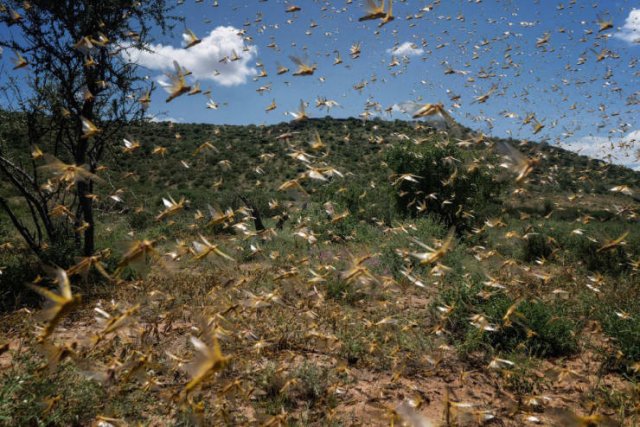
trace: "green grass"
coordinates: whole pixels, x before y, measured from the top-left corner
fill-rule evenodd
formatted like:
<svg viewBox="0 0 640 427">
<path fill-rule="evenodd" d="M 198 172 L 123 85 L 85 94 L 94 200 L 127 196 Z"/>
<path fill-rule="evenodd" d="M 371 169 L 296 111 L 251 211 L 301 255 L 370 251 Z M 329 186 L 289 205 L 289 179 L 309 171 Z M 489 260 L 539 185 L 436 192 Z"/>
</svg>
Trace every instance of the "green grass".
<svg viewBox="0 0 640 427">
<path fill-rule="evenodd" d="M 71 364 L 65 363 L 52 375 L 38 369 L 40 363 L 28 357 L 16 357 L 13 368 L 1 374 L 0 379 L 0 424 L 7 425 L 76 425 L 87 424 L 99 413 L 104 410 L 107 396 L 102 386 L 85 378 Z"/>
</svg>

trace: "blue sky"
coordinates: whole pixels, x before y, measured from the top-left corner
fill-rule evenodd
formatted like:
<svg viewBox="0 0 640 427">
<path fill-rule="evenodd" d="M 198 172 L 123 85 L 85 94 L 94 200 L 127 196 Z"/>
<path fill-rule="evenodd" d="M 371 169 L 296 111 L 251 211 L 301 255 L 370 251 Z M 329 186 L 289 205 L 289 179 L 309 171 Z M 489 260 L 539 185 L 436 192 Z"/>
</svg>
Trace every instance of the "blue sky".
<svg viewBox="0 0 640 427">
<path fill-rule="evenodd" d="M 341 104 L 329 114 L 340 117 L 361 115 L 368 100 L 379 103 L 383 109 L 407 101 L 443 103 L 457 121 L 491 135 L 568 143 L 588 154 L 602 156 L 595 147 L 634 139 L 640 129 L 638 105 L 627 105 L 628 98 L 638 91 L 640 43 L 633 43 L 639 23 L 630 15 L 640 8 L 639 1 L 519 0 L 394 1 L 395 20 L 380 29 L 377 21 L 357 22 L 365 9 L 363 0 L 311 1 L 244 1 L 218 0 L 219 6 L 213 7 L 213 0 L 186 0 L 177 10 L 187 21 L 177 26 L 171 34 L 157 35 L 155 48 L 159 55 L 139 61 L 147 67 L 140 70 L 155 80 L 167 70 L 173 59 L 184 59 L 182 65 L 195 69 L 203 87 L 212 89 L 212 99 L 221 105 L 217 110 L 206 109 L 207 97 L 181 97 L 166 105 L 161 89 L 154 94 L 150 112 L 160 118 L 191 122 L 244 124 L 274 123 L 291 119 L 284 112 L 296 111 L 301 99 L 309 103 L 308 114 L 315 118 L 328 114 L 315 108 L 315 98 L 324 96 Z M 313 76 L 295 77 L 290 74 L 296 67 L 288 58 L 291 54 L 306 57 L 319 66 Z M 186 26 L 203 39 L 213 31 L 216 36 L 187 51 L 182 50 L 182 33 Z M 211 51 L 221 58 L 244 43 L 249 50 L 237 52 L 242 59 L 225 66 L 212 58 Z M 394 47 L 412 43 L 417 47 L 397 56 L 402 65 L 389 68 Z M 524 125 L 523 118 L 532 113 L 545 127 L 537 136 L 532 133 L 532 124 Z M 598 34 L 598 18 L 612 20 L 614 28 Z M 473 103 L 474 98 L 487 92 L 495 84 L 498 88 L 485 103 Z M 350 57 L 349 48 L 360 42 L 362 53 L 356 60 Z M 255 78 L 256 62 L 263 63 L 268 77 Z M 549 32 L 549 43 L 539 48 L 535 42 Z M 464 74 L 445 75 L 445 63 Z M 294 3 L 303 9 L 291 15 L 284 10 Z M 291 69 L 290 73 L 276 75 L 278 63 Z M 344 63 L 334 66 L 335 51 L 339 51 Z M 606 49 L 612 52 L 597 62 L 597 54 Z M 275 111 L 264 112 L 273 99 L 277 104 Z M 271 90 L 260 95 L 255 89 L 268 85 Z M 363 91 L 354 90 L 353 85 L 366 82 Z M 222 74 L 213 79 L 214 68 Z M 634 163 L 626 157 L 617 162 Z M 5 52 L 3 62 L 13 55 Z M 393 118 L 408 117 L 398 112 Z M 279 49 L 267 47 L 274 42 Z M 512 66 L 504 66 L 511 57 Z"/>
</svg>

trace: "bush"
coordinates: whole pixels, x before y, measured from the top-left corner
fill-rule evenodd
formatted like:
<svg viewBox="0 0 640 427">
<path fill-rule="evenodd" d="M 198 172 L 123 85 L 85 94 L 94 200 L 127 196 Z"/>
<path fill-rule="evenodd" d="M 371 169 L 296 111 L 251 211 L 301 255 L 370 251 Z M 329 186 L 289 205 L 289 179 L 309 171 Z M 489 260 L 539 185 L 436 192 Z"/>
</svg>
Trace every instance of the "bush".
<svg viewBox="0 0 640 427">
<path fill-rule="evenodd" d="M 568 261 L 582 265 L 586 270 L 611 275 L 618 275 L 627 273 L 632 269 L 628 260 L 636 258 L 640 250 L 640 238 L 632 226 L 621 221 L 612 221 L 593 223 L 582 226 L 585 234 L 581 235 L 572 233 L 573 225 L 555 221 L 548 225 L 548 235 L 554 238 L 565 252 Z M 627 245 L 619 246 L 611 250 L 598 252 L 603 243 L 608 240 L 622 235 L 626 231 L 632 231 L 626 239 Z"/>
<path fill-rule="evenodd" d="M 547 236 L 539 233 L 530 233 L 528 237 L 522 240 L 521 259 L 526 262 L 532 262 L 540 258 L 547 258 L 553 253 L 553 248 Z"/>
<path fill-rule="evenodd" d="M 400 255 L 395 251 L 400 247 L 400 244 L 394 244 L 395 239 L 380 248 L 379 263 L 377 270 L 378 273 L 390 275 L 397 279 L 403 277 L 400 272 L 406 264 Z"/>
<path fill-rule="evenodd" d="M 616 275 L 629 271 L 629 265 L 626 261 L 626 256 L 624 250 L 620 247 L 604 252 L 597 252 L 602 245 L 585 238 L 580 238 L 571 241 L 567 248 L 575 261 L 582 264 L 587 270 L 597 272 Z"/>
<path fill-rule="evenodd" d="M 304 363 L 303 365 L 297 368 L 294 374 L 300 381 L 299 381 L 297 397 L 304 401 L 311 407 L 317 404 L 320 400 L 324 398 L 327 390 L 328 384 L 329 371 L 325 368 L 324 369 L 315 365 Z"/>
<path fill-rule="evenodd" d="M 324 186 L 314 195 L 313 199 L 321 204 L 329 200 L 333 202 L 337 210 L 338 207 L 348 209 L 351 217 L 357 221 L 364 221 L 370 223 L 376 221 L 382 221 L 385 225 L 390 226 L 397 215 L 396 200 L 393 189 L 386 181 L 386 177 L 382 177 L 374 189 L 371 187 L 366 179 L 353 177 L 347 186 L 343 181 L 336 181 Z"/>
<path fill-rule="evenodd" d="M 516 312 L 511 317 L 511 325 L 504 324 L 503 317 L 516 301 L 507 295 L 501 294 L 494 295 L 486 299 L 480 297 L 478 293 L 483 288 L 480 282 L 476 280 L 456 287 L 449 287 L 443 291 L 436 305 L 446 305 L 453 308 L 446 319 L 445 326 L 456 344 L 460 345 L 460 350 L 464 354 L 490 346 L 494 351 L 508 353 L 520 351 L 532 356 L 541 357 L 554 357 L 572 355 L 578 348 L 575 332 L 578 326 L 567 315 L 568 307 L 561 303 L 547 303 L 539 301 L 522 301 L 517 305 Z M 497 327 L 497 331 L 483 331 L 470 324 L 471 317 L 477 314 L 483 315 L 489 323 Z"/>
<path fill-rule="evenodd" d="M 149 227 L 154 223 L 154 216 L 149 212 L 145 210 L 140 212 L 133 212 L 128 216 L 129 224 L 134 231 L 143 231 Z"/>
<path fill-rule="evenodd" d="M 633 365 L 640 361 L 640 319 L 636 316 L 624 319 L 615 314 L 610 308 L 607 313 L 603 315 L 602 325 L 605 332 L 614 339 L 614 343 L 621 353 L 619 360 L 615 361 L 615 364 L 635 375 L 638 375 L 637 369 L 633 369 Z"/>
<path fill-rule="evenodd" d="M 575 333 L 576 326 L 574 322 L 564 315 L 565 308 L 559 304 L 552 304 L 539 301 L 524 301 L 517 306 L 518 315 L 514 317 L 513 325 L 509 327 L 502 327 L 498 333 L 489 333 L 484 336 L 493 348 L 499 351 L 508 352 L 520 349 L 532 356 L 541 357 L 556 357 L 569 355 L 575 353 L 578 348 Z M 506 296 L 501 296 L 492 300 L 486 307 L 485 315 L 494 321 L 499 322 L 505 314 L 514 301 Z"/>
<path fill-rule="evenodd" d="M 327 290 L 327 297 L 337 301 L 343 301 L 344 303 L 352 305 L 365 298 L 365 294 L 357 290 L 357 287 L 339 278 L 332 278 L 326 282 Z"/>
<path fill-rule="evenodd" d="M 596 315 L 599 320 L 605 333 L 611 338 L 614 345 L 620 353 L 611 352 L 611 362 L 614 368 L 625 370 L 631 375 L 638 376 L 639 372 L 635 366 L 640 360 L 640 282 L 638 276 L 632 276 L 608 285 L 603 290 L 604 297 L 596 299 L 594 296 L 592 304 L 596 309 Z"/>
<path fill-rule="evenodd" d="M 489 208 L 497 202 L 502 185 L 494 180 L 491 172 L 480 167 L 470 172 L 465 171 L 465 164 L 469 156 L 454 146 L 438 144 L 434 142 L 417 146 L 406 144 L 395 146 L 388 151 L 386 160 L 391 170 L 398 176 L 404 174 L 412 174 L 420 177 L 417 183 L 402 181 L 396 188 L 397 205 L 399 212 L 406 216 L 416 217 L 419 213 L 416 207 L 426 196 L 433 193 L 437 195 L 437 201 L 427 200 L 428 212 L 437 215 L 447 227 L 455 226 L 460 230 L 470 228 L 471 219 L 462 213 L 474 211 L 479 212 Z M 454 174 L 458 174 L 455 179 L 450 179 Z M 443 204 L 446 199 L 452 203 Z"/>
</svg>

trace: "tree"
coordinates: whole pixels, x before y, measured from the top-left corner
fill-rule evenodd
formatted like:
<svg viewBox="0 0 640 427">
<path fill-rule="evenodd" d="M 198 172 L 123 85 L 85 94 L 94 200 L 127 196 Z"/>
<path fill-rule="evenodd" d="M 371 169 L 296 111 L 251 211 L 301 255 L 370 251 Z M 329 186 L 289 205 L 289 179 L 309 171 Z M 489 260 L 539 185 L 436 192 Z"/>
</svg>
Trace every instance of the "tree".
<svg viewBox="0 0 640 427">
<path fill-rule="evenodd" d="M 137 65 L 129 62 L 121 53 L 128 48 L 147 49 L 153 31 L 165 31 L 168 27 L 170 7 L 162 0 L 147 1 L 123 0 L 11 0 L 0 4 L 0 47 L 15 54 L 15 66 L 2 88 L 7 100 L 4 109 L 15 129 L 0 135 L 0 177 L 7 182 L 22 202 L 16 206 L 0 193 L 0 206 L 30 248 L 42 259 L 47 247 L 56 247 L 73 239 L 77 250 L 89 257 L 95 250 L 94 186 L 100 163 L 116 135 L 132 122 L 143 118 L 153 88 L 137 71 Z"/>
<path fill-rule="evenodd" d="M 473 152 L 466 152 L 449 143 L 444 143 L 435 137 L 430 142 L 417 146 L 408 143 L 398 144 L 387 152 L 386 160 L 394 175 L 397 192 L 397 205 L 401 213 L 413 217 L 424 214 L 433 214 L 440 218 L 447 227 L 455 226 L 458 233 L 467 229 L 472 225 L 473 216 L 479 215 L 477 211 L 485 209 L 498 202 L 498 197 L 502 188 L 501 183 L 494 179 L 494 173 L 485 166 L 495 160 L 485 157 L 481 162 L 474 162 Z M 411 179 L 402 179 L 407 176 Z"/>
</svg>

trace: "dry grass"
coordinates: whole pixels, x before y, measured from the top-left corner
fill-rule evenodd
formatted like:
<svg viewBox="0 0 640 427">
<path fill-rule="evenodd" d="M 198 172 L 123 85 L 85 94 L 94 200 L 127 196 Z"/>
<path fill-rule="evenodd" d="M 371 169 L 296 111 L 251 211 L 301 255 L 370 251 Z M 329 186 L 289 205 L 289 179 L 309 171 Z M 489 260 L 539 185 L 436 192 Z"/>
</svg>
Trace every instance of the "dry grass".
<svg viewBox="0 0 640 427">
<path fill-rule="evenodd" d="M 66 320 L 52 336 L 51 343 L 73 345 L 75 352 L 56 366 L 48 366 L 34 337 L 35 316 L 21 312 L 2 321 L 11 349 L 0 358 L 4 380 L 0 418 L 5 423 L 54 423 L 77 422 L 85 424 L 103 417 L 114 418 L 113 425 L 141 422 L 156 425 L 172 423 L 294 425 L 386 425 L 396 417 L 394 410 L 403 401 L 412 402 L 433 424 L 470 425 L 476 424 L 523 425 L 527 416 L 535 416 L 548 425 L 556 423 L 554 408 L 569 408 L 585 415 L 592 411 L 631 422 L 635 417 L 635 384 L 603 368 L 612 345 L 594 327 L 579 335 L 580 351 L 572 356 L 543 360 L 531 358 L 524 353 L 498 354 L 483 344 L 460 358 L 460 347 L 445 330 L 443 335 L 431 333 L 440 321 L 433 308 L 441 287 L 456 285 L 448 280 L 431 279 L 431 289 L 422 289 L 402 281 L 373 284 L 342 284 L 340 293 L 331 288 L 341 280 L 338 273 L 329 272 L 327 282 L 310 283 L 308 269 L 320 270 L 327 250 L 309 251 L 304 262 L 282 259 L 277 262 L 252 261 L 236 264 L 215 264 L 169 273 L 157 269 L 143 280 L 122 283 L 105 294 L 99 288 L 85 296 L 85 305 Z M 188 336 L 202 336 L 202 318 L 217 335 L 223 352 L 232 362 L 186 398 L 182 393 L 189 378 L 186 367 L 195 354 Z M 142 306 L 127 325 L 94 343 L 102 328 L 94 318 L 96 305 L 115 315 L 138 303 Z M 500 355 L 516 364 L 491 370 L 488 362 Z M 12 389 L 8 379 L 18 375 L 28 379 Z M 72 406 L 82 404 L 82 412 L 73 414 Z M 77 386 L 86 391 L 77 397 Z M 42 386 L 51 380 L 53 389 Z"/>
</svg>

